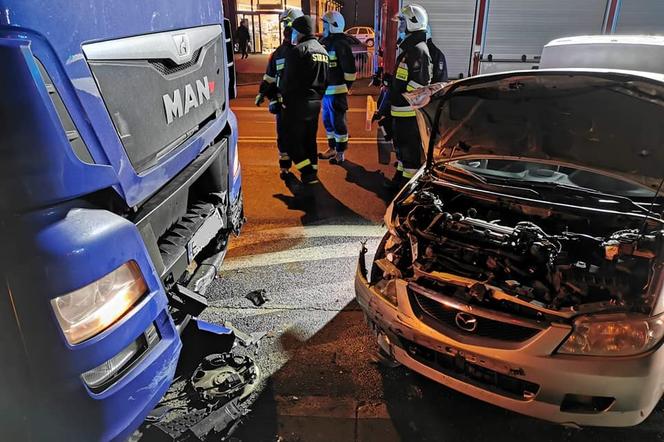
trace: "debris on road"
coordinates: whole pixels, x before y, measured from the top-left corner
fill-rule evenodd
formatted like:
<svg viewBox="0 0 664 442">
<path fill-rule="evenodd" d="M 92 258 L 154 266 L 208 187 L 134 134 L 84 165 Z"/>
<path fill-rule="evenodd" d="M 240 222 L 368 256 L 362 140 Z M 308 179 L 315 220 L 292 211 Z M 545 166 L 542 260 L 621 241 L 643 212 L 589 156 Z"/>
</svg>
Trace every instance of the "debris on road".
<svg viewBox="0 0 664 442">
<path fill-rule="evenodd" d="M 179 390 L 165 399 L 150 413 L 144 433 L 146 441 L 205 441 L 212 437 L 216 440 L 227 440 L 241 423 L 241 419 L 249 412 L 249 397 L 259 383 L 259 371 L 252 358 L 235 353 L 236 343 L 246 346 L 246 337 L 256 346 L 261 337 L 252 337 L 234 329 L 209 324 L 199 320 L 192 320 L 185 334 L 187 338 L 206 343 L 197 348 L 195 352 L 188 354 L 189 359 L 201 355 L 204 348 L 213 349 L 222 349 L 222 352 L 202 355 L 193 373 L 188 366 L 179 366 L 178 371 L 181 378 L 189 380 Z M 179 410 L 177 417 L 169 419 L 169 413 Z"/>
<path fill-rule="evenodd" d="M 255 290 L 247 294 L 245 298 L 252 302 L 254 306 L 259 307 L 265 304 L 268 300 L 266 297 L 267 291 L 264 289 L 258 289 L 260 290 Z"/>
</svg>

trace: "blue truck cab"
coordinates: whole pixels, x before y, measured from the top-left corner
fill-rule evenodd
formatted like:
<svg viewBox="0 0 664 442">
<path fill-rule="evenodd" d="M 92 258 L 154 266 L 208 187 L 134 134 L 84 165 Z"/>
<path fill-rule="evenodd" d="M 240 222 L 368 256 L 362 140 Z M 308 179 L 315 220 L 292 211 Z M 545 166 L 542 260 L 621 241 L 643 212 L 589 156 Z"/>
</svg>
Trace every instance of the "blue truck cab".
<svg viewBox="0 0 664 442">
<path fill-rule="evenodd" d="M 0 255 L 0 323 L 1 379 L 6 388 L 0 396 L 0 440 L 124 440 L 138 427 L 171 384 L 182 345 L 179 334 L 189 318 L 182 293 L 203 293 L 216 274 L 230 234 L 239 232 L 243 222 L 240 163 L 238 158 L 236 118 L 228 106 L 235 93 L 231 29 L 218 0 L 0 0 L 0 236 L 3 246 Z"/>
</svg>

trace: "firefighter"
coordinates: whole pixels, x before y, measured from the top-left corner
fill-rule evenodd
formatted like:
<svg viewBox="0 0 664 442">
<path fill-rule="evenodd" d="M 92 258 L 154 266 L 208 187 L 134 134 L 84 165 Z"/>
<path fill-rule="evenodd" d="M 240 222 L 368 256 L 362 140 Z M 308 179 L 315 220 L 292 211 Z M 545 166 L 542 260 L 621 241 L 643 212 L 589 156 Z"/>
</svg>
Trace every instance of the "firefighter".
<svg viewBox="0 0 664 442">
<path fill-rule="evenodd" d="M 401 10 L 397 17 L 399 21 L 399 31 L 405 36 L 399 45 L 399 54 L 396 60 L 396 70 L 393 74 L 390 89 L 390 112 L 393 122 L 393 140 L 397 155 L 397 171 L 391 183 L 392 188 L 401 188 L 417 171 L 423 162 L 423 150 L 416 117 L 416 113 L 402 94 L 430 84 L 432 76 L 432 69 L 430 56 L 426 41 L 426 29 L 428 22 L 428 17 L 425 9 L 418 5 L 408 5 Z"/>
<path fill-rule="evenodd" d="M 427 25 L 427 39 L 426 41 L 432 62 L 432 78 L 431 83 L 445 82 L 448 81 L 448 74 L 446 60 L 444 53 L 433 43 L 431 26 Z"/>
<path fill-rule="evenodd" d="M 328 80 L 323 103 L 323 123 L 326 130 L 329 147 L 327 151 L 319 155 L 319 159 L 329 159 L 331 164 L 342 164 L 344 160 L 349 138 L 346 113 L 348 109 L 348 93 L 356 77 L 356 68 L 350 38 L 344 34 L 345 21 L 342 15 L 336 11 L 329 11 L 323 15 L 323 38 L 321 42 L 327 51 L 330 59 Z"/>
<path fill-rule="evenodd" d="M 282 115 L 286 138 L 287 148 L 296 168 L 300 172 L 303 185 L 318 183 L 317 175 L 318 163 L 316 138 L 322 98 L 327 83 L 329 64 L 329 58 L 325 49 L 315 37 L 313 29 L 313 21 L 310 17 L 305 15 L 294 20 L 292 24 L 292 41 L 295 47 L 288 52 L 280 88 L 283 94 L 284 104 Z"/>
<path fill-rule="evenodd" d="M 284 27 L 283 35 L 284 39 L 282 43 L 270 56 L 264 77 L 259 87 L 259 93 L 256 98 L 255 102 L 257 106 L 261 106 L 266 97 L 269 101 L 269 112 L 275 115 L 277 136 L 277 144 L 279 155 L 280 178 L 286 180 L 289 175 L 292 162 L 286 148 L 284 140 L 284 126 L 282 122 L 281 112 L 283 104 L 283 98 L 280 89 L 280 80 L 282 76 L 285 65 L 285 61 L 288 51 L 294 47 L 291 41 L 292 27 L 292 22 L 297 18 L 303 15 L 300 9 L 293 8 L 288 8 L 280 14 L 280 20 Z"/>
</svg>

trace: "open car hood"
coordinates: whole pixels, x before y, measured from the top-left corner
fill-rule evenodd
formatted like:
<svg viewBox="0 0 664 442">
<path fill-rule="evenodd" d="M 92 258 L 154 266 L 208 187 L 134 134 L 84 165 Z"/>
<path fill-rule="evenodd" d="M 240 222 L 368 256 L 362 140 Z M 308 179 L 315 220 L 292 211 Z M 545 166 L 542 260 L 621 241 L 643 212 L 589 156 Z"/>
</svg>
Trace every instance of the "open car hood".
<svg viewBox="0 0 664 442">
<path fill-rule="evenodd" d="M 419 110 L 418 119 L 430 165 L 439 161 L 492 157 L 539 161 L 585 169 L 616 176 L 650 188 L 657 188 L 664 174 L 664 75 L 629 71 L 586 70 L 567 69 L 511 72 L 470 78 L 450 83 L 432 85 L 405 95 L 410 103 Z"/>
</svg>

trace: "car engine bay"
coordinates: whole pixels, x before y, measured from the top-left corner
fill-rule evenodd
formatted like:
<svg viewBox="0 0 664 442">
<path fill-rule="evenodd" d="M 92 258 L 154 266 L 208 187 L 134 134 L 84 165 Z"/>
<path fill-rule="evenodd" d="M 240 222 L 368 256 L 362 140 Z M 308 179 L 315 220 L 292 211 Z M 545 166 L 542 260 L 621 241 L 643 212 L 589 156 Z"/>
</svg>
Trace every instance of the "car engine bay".
<svg viewBox="0 0 664 442">
<path fill-rule="evenodd" d="M 546 317 L 571 318 L 579 314 L 603 311 L 627 311 L 649 313 L 657 296 L 651 282 L 659 272 L 664 236 L 661 220 L 629 213 L 611 214 L 591 207 L 579 208 L 542 201 L 523 202 L 488 193 L 479 196 L 442 181 L 433 179 L 418 183 L 416 188 L 395 201 L 392 216 L 391 234 L 377 254 L 372 274 L 372 283 L 397 277 L 468 302 L 538 318 Z"/>
</svg>

